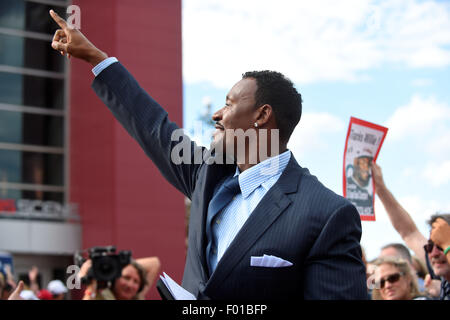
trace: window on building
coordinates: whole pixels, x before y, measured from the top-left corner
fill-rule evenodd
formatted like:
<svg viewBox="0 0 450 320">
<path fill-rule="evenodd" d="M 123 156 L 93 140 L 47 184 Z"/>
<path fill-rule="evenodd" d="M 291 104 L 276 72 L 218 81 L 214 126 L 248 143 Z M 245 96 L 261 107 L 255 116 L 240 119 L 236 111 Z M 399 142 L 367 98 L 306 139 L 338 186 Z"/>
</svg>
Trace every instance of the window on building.
<svg viewBox="0 0 450 320">
<path fill-rule="evenodd" d="M 70 1 L 60 0 L 0 0 L 0 200 L 10 200 L 19 201 L 24 199 L 31 200 L 54 201 L 64 205 L 67 201 L 67 134 L 67 98 L 68 64 L 65 58 L 53 50 L 50 45 L 55 30 L 59 28 L 50 18 L 48 13 L 51 8 L 62 16 L 66 16 L 66 8 L 70 5 Z"/>
</svg>

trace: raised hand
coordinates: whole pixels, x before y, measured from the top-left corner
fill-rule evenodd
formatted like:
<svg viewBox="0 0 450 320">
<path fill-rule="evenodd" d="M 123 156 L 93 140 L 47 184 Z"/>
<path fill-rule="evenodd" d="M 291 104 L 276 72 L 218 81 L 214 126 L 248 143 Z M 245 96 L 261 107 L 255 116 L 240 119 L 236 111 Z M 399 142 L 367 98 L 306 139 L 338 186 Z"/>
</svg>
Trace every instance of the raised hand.
<svg viewBox="0 0 450 320">
<path fill-rule="evenodd" d="M 427 274 L 424 281 L 425 291 L 432 297 L 439 297 L 440 292 L 441 282 L 440 280 L 433 280 L 430 275 L 431 274 Z"/>
<path fill-rule="evenodd" d="M 373 161 L 372 162 L 372 176 L 375 184 L 376 190 L 385 186 L 384 182 L 381 168 Z"/>
<path fill-rule="evenodd" d="M 72 56 L 84 60 L 94 66 L 96 65 L 108 57 L 106 54 L 97 48 L 78 30 L 72 27 L 54 11 L 50 9 L 50 15 L 55 22 L 59 25 L 61 29 L 56 30 L 52 42 L 52 48 L 58 51 L 63 55 Z"/>
<path fill-rule="evenodd" d="M 433 222 L 431 231 L 430 238 L 435 244 L 439 246 L 445 250 L 446 248 L 450 246 L 450 226 L 446 221 L 441 218 L 437 218 L 435 222 Z"/>
<path fill-rule="evenodd" d="M 24 282 L 22 281 L 20 281 L 16 288 L 11 294 L 8 298 L 8 300 L 24 300 L 20 295 L 20 294 L 24 288 Z"/>
<path fill-rule="evenodd" d="M 37 276 L 38 278 L 39 271 L 38 267 L 34 266 L 29 270 L 28 275 L 30 282 L 36 282 L 37 280 Z"/>
</svg>

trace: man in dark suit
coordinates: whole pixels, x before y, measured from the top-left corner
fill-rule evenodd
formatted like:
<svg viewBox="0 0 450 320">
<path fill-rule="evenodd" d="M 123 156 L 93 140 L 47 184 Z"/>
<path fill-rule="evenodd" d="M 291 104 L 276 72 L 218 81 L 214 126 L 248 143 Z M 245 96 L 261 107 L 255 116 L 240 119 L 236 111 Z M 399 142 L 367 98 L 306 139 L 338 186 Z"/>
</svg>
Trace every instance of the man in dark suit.
<svg viewBox="0 0 450 320">
<path fill-rule="evenodd" d="M 270 71 L 248 72 L 228 93 L 225 106 L 212 115 L 216 125 L 212 152 L 196 146 L 189 138 L 179 133 L 179 127 L 168 119 L 167 112 L 143 90 L 132 76 L 115 58 L 110 58 L 91 43 L 77 30 L 68 28 L 64 20 L 51 11 L 52 18 L 63 28 L 56 31 L 52 44 L 54 49 L 92 63 L 96 77 L 92 85 L 94 90 L 124 127 L 137 141 L 170 183 L 192 200 L 189 227 L 188 250 L 182 286 L 200 299 L 367 299 L 365 271 L 360 249 L 361 225 L 359 216 L 354 206 L 322 185 L 306 168 L 300 167 L 287 147 L 288 140 L 301 115 L 301 97 L 289 80 L 279 73 Z M 255 132 L 254 149 L 250 138 L 239 139 L 237 132 Z M 272 150 L 270 156 L 262 150 Z M 183 152 L 178 152 L 180 146 L 184 146 Z"/>
</svg>

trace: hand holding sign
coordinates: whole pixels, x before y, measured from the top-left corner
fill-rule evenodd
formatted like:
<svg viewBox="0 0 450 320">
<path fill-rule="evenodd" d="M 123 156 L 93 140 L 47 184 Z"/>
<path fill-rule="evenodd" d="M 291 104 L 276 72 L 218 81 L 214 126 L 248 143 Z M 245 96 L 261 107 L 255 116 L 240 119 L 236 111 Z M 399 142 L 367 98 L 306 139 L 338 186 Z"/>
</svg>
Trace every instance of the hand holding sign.
<svg viewBox="0 0 450 320">
<path fill-rule="evenodd" d="M 385 186 L 383 177 L 381 167 L 373 161 L 372 164 L 372 175 L 376 190 L 378 190 L 381 188 L 385 189 L 386 188 Z"/>
<path fill-rule="evenodd" d="M 58 51 L 63 55 L 67 54 L 68 57 L 72 56 L 86 61 L 92 65 L 95 66 L 108 57 L 106 54 L 97 48 L 78 30 L 68 25 L 66 21 L 60 17 L 57 13 L 50 9 L 50 15 L 53 19 L 61 28 L 61 29 L 56 30 L 52 42 L 52 48 Z"/>
</svg>

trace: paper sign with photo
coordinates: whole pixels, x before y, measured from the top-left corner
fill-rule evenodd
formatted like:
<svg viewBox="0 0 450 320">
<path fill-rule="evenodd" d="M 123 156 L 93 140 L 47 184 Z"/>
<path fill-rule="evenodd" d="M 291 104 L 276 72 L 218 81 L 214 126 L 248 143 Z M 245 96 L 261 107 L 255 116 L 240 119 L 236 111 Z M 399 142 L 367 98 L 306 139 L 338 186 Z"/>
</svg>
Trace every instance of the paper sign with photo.
<svg viewBox="0 0 450 320">
<path fill-rule="evenodd" d="M 346 140 L 344 154 L 343 179 L 343 193 L 346 198 L 356 206 L 362 220 L 375 221 L 374 198 L 375 193 L 371 170 L 371 162 L 376 160 L 388 130 L 387 128 L 357 118 L 351 117 Z"/>
</svg>

